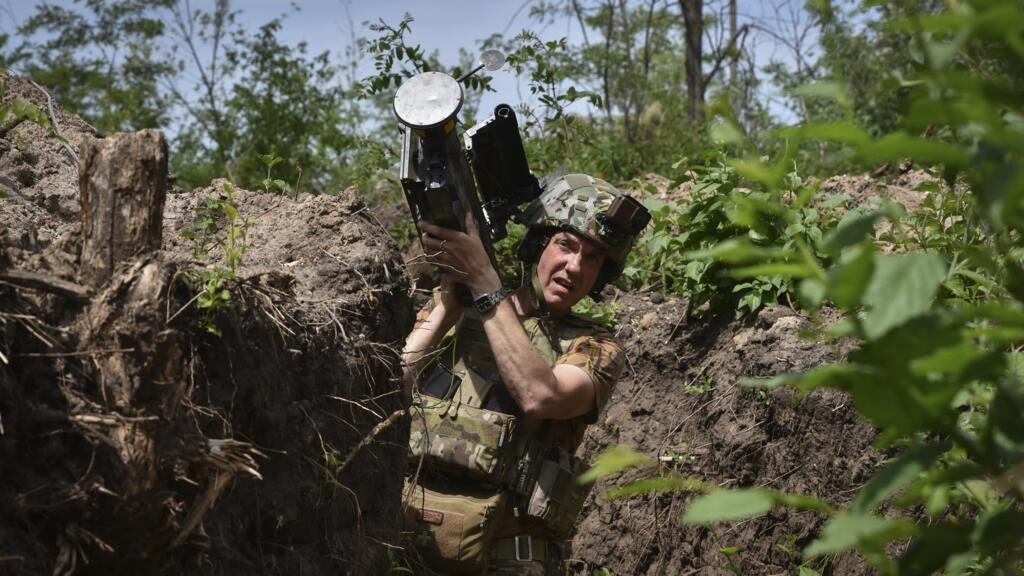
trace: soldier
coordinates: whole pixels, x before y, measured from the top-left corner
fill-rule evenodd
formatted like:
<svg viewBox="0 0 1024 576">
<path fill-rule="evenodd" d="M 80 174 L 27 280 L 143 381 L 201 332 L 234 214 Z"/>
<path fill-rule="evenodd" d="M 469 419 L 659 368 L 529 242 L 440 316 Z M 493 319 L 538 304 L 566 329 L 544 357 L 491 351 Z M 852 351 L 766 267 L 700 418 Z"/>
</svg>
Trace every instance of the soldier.
<svg viewBox="0 0 1024 576">
<path fill-rule="evenodd" d="M 406 521 L 422 556 L 432 569 L 448 573 L 539 575 L 563 573 L 564 543 L 570 532 L 588 491 L 574 480 L 586 466 L 574 456 L 587 425 L 595 422 L 626 362 L 621 345 L 597 323 L 570 311 L 586 294 L 597 294 L 621 273 L 631 245 L 650 219 L 644 207 L 603 180 L 574 173 L 554 180 L 525 212 L 528 231 L 517 252 L 531 272 L 515 292 L 502 287 L 469 215 L 466 234 L 420 221 L 423 246 L 443 276 L 432 307 L 421 312 L 402 352 L 407 386 L 417 385 L 412 419 L 410 472 Z M 454 285 L 464 284 L 473 296 L 473 307 L 460 305 Z"/>
</svg>

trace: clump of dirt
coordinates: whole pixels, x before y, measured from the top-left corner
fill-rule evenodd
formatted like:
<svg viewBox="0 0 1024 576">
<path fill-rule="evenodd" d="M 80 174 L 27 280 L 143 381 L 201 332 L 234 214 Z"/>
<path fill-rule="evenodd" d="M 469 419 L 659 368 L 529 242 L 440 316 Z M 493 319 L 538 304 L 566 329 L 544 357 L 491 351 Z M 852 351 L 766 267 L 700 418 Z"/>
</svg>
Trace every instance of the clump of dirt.
<svg viewBox="0 0 1024 576">
<path fill-rule="evenodd" d="M 589 429 L 583 449 L 592 455 L 611 445 L 625 444 L 659 459 L 663 465 L 725 487 L 757 486 L 817 496 L 837 504 L 848 503 L 860 485 L 870 477 L 883 456 L 870 447 L 877 432 L 858 415 L 848 396 L 834 391 L 817 391 L 801 396 L 787 389 L 765 391 L 737 386 L 737 379 L 810 369 L 844 354 L 849 344 L 825 345 L 800 336 L 812 325 L 807 317 L 785 306 L 770 306 L 750 321 L 687 318 L 685 301 L 653 294 L 619 296 L 620 322 L 617 334 L 630 352 L 630 364 L 599 423 Z M 620 501 L 605 501 L 592 497 L 580 518 L 574 542 L 574 574 L 587 574 L 603 565 L 614 574 L 732 574 L 731 565 L 745 574 L 794 573 L 802 561 L 798 552 L 817 536 L 826 519 L 814 514 L 778 510 L 751 520 L 715 528 L 682 527 L 677 518 L 694 495 L 683 493 L 665 493 Z M 833 574 L 871 574 L 859 557 L 849 554 L 832 559 Z M 602 480 L 595 488 L 595 495 L 639 476 L 637 471 Z M 729 557 L 720 550 L 731 547 L 738 551 Z"/>
<path fill-rule="evenodd" d="M 619 189 L 632 196 L 642 199 L 651 198 L 663 202 L 681 203 L 689 200 L 694 184 L 693 179 L 697 175 L 692 172 L 687 172 L 688 179 L 678 184 L 665 176 L 654 173 L 649 173 L 644 176 L 622 184 Z"/>
<path fill-rule="evenodd" d="M 925 170 L 915 169 L 899 174 L 889 184 L 868 175 L 839 175 L 831 177 L 822 182 L 819 189 L 821 193 L 835 193 L 847 196 L 851 199 L 850 207 L 865 205 L 884 198 L 902 205 L 911 213 L 919 209 L 929 193 L 918 189 L 920 185 L 927 183 L 944 187 L 941 180 Z"/>
<path fill-rule="evenodd" d="M 196 193 L 167 195 L 161 247 L 120 263 L 108 281 L 93 287 L 84 280 L 77 169 L 62 147 L 37 126 L 25 122 L 0 143 L 0 174 L 13 179 L 22 165 L 43 167 L 0 204 L 0 462 L 0 574 L 218 573 L 377 574 L 389 569 L 388 546 L 399 545 L 401 491 L 408 432 L 398 380 L 398 349 L 413 320 L 408 279 L 394 242 L 370 215 L 356 193 L 294 199 L 236 190 L 240 217 L 251 219 L 245 243 L 249 246 L 235 279 L 225 283 L 231 300 L 211 313 L 199 309 L 184 271 L 224 264 L 215 250 L 209 261 L 194 262 L 190 244 L 180 236 L 201 199 L 223 192 L 223 182 Z M 84 123 L 54 108 L 75 151 L 90 131 L 73 138 L 71 129 Z M 8 95 L 33 96 L 22 80 L 8 78 Z"/>
</svg>

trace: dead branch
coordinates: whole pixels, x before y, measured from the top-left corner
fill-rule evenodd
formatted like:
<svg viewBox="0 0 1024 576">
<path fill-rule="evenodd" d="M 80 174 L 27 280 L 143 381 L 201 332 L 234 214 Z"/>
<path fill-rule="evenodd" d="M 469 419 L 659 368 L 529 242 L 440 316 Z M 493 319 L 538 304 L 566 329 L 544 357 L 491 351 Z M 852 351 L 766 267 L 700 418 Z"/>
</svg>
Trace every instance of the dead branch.
<svg viewBox="0 0 1024 576">
<path fill-rule="evenodd" d="M 738 50 L 737 45 L 743 37 L 747 35 L 750 28 L 748 24 L 743 24 L 730 39 L 725 48 L 717 55 L 711 71 L 703 78 L 705 90 L 714 78 L 721 69 L 721 66 L 726 58 Z M 733 54 L 732 60 L 736 61 L 736 56 Z"/>
<path fill-rule="evenodd" d="M 174 546 L 180 545 L 197 527 L 205 514 L 237 474 L 243 473 L 262 480 L 262 476 L 258 471 L 258 466 L 253 456 L 266 457 L 263 453 L 248 443 L 230 439 L 207 439 L 206 451 L 200 456 L 199 461 L 215 470 L 215 475 L 213 480 L 192 508 L 172 544 Z"/>
<path fill-rule="evenodd" d="M 57 540 L 59 550 L 52 574 L 54 576 L 71 576 L 76 570 L 79 559 L 88 566 L 89 561 L 85 553 L 83 544 L 97 548 L 102 551 L 108 553 L 115 552 L 112 547 L 93 533 L 80 527 L 74 523 L 69 523 L 65 528 L 64 533 L 59 535 Z"/>
<path fill-rule="evenodd" d="M 231 439 L 207 439 L 207 449 L 199 459 L 200 462 L 218 470 L 234 473 L 245 473 L 262 481 L 262 476 L 258 471 L 258 465 L 252 456 L 267 457 L 250 443 Z"/>
<path fill-rule="evenodd" d="M 80 302 L 89 300 L 92 295 L 91 290 L 78 284 L 47 275 L 25 271 L 10 269 L 0 273 L 0 281 L 17 287 L 33 289 L 57 294 Z"/>
<path fill-rule="evenodd" d="M 191 534 L 198 525 L 205 514 L 234 477 L 234 473 L 230 472 L 217 472 L 214 479 L 189 513 L 181 529 L 172 543 L 172 546 L 178 546 Z"/>
<path fill-rule="evenodd" d="M 90 356 L 103 354 L 126 353 L 135 352 L 135 348 L 112 348 L 110 349 L 97 349 L 80 351 L 62 352 L 19 353 L 11 355 L 14 357 L 69 357 Z"/>
<path fill-rule="evenodd" d="M 75 414 L 69 415 L 61 412 L 49 410 L 43 410 L 37 413 L 37 419 L 42 421 L 65 422 L 73 422 L 83 424 L 95 424 L 107 426 L 118 426 L 128 423 L 136 423 L 155 422 L 161 419 L 157 416 L 125 416 L 115 413 L 93 414 Z"/>
<path fill-rule="evenodd" d="M 341 397 L 333 395 L 326 395 L 327 398 L 343 402 L 352 405 L 365 411 L 378 418 L 382 418 L 382 415 L 376 412 L 365 406 L 360 402 L 355 401 L 351 400 Z"/>
<path fill-rule="evenodd" d="M 335 477 L 340 475 L 360 451 L 372 442 L 379 434 L 392 425 L 405 413 L 407 409 L 403 408 L 393 412 L 388 418 L 378 423 L 355 447 L 346 458 L 334 472 Z"/>
<path fill-rule="evenodd" d="M 54 132 L 58 137 L 61 143 L 62 147 L 72 159 L 77 171 L 79 166 L 79 159 L 78 155 L 65 138 L 61 130 L 53 107 L 52 98 L 49 92 L 44 88 L 35 82 L 30 80 L 29 82 L 46 96 L 47 100 L 47 105 L 48 115 Z"/>
</svg>

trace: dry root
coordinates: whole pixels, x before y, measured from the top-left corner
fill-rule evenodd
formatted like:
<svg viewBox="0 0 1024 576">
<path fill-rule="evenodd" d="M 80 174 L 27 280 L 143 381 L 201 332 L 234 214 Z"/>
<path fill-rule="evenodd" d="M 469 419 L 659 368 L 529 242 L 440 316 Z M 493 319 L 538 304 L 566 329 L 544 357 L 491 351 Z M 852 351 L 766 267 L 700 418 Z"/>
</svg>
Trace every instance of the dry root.
<svg viewBox="0 0 1024 576">
<path fill-rule="evenodd" d="M 205 491 L 195 503 L 173 542 L 174 546 L 180 545 L 197 527 L 205 514 L 213 505 L 220 494 L 231 482 L 237 474 L 246 474 L 262 480 L 254 456 L 267 457 L 263 453 L 248 443 L 230 439 L 207 439 L 206 449 L 199 457 L 198 461 L 214 470 L 214 478 Z"/>
</svg>

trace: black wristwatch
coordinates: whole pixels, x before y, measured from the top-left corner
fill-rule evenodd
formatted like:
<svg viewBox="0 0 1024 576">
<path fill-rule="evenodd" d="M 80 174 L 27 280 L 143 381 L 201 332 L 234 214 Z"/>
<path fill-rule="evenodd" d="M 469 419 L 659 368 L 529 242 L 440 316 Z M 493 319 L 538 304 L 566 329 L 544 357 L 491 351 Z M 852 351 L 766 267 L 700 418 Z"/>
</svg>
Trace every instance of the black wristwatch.
<svg viewBox="0 0 1024 576">
<path fill-rule="evenodd" d="M 512 290 L 502 287 L 495 291 L 489 293 L 485 293 L 478 296 L 473 300 L 473 304 L 478 313 L 482 316 L 497 306 Z"/>
</svg>

